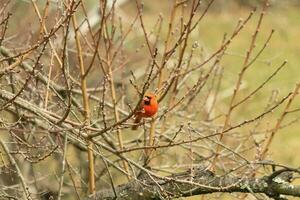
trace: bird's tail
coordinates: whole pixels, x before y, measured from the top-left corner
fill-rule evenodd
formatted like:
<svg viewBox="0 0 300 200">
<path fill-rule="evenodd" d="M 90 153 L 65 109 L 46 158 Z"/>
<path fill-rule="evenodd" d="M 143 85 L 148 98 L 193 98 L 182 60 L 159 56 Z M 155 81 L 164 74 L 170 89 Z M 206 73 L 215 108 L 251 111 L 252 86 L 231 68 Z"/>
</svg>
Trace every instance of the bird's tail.
<svg viewBox="0 0 300 200">
<path fill-rule="evenodd" d="M 141 121 L 142 117 L 141 115 L 136 115 L 136 117 L 134 121 L 134 124 L 136 124 L 132 126 L 132 130 L 137 130 L 137 129 L 139 125 L 137 124 Z"/>
</svg>

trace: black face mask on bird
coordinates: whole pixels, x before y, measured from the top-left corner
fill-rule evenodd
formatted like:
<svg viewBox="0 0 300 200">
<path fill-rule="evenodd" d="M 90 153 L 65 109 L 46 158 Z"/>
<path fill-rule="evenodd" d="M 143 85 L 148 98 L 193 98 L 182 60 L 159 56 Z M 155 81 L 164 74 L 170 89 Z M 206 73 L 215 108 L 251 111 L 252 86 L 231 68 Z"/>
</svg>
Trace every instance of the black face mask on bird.
<svg viewBox="0 0 300 200">
<path fill-rule="evenodd" d="M 151 97 L 147 96 L 145 96 L 144 101 L 145 106 L 146 105 L 150 105 Z"/>
</svg>

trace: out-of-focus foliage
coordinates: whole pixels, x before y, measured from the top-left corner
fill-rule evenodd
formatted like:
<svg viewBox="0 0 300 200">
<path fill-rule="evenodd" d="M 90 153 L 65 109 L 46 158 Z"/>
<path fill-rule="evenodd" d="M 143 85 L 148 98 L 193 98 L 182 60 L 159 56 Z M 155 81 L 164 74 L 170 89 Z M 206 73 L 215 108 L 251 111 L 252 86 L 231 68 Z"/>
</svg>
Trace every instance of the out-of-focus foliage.
<svg viewBox="0 0 300 200">
<path fill-rule="evenodd" d="M 0 190 L 19 197 L 29 191 L 34 197 L 45 196 L 61 196 L 66 199 L 74 199 L 77 195 L 84 198 L 91 187 L 91 176 L 95 176 L 96 190 L 110 189 L 115 185 L 128 182 L 128 178 L 135 179 L 137 175 L 145 173 L 155 178 L 190 170 L 192 176 L 194 166 L 214 168 L 217 175 L 248 178 L 271 174 L 273 169 L 258 162 L 267 160 L 288 166 L 297 167 L 300 160 L 294 153 L 298 150 L 300 129 L 298 111 L 299 100 L 295 86 L 299 79 L 299 43 L 294 39 L 300 36 L 299 20 L 300 14 L 295 6 L 299 1 L 270 1 L 270 7 L 264 7 L 262 1 L 252 1 L 216 0 L 207 12 L 208 0 L 192 12 L 198 1 L 169 1 L 145 1 L 142 6 L 134 1 L 91 1 L 40 1 L 0 1 L 1 25 L 0 85 L 1 95 L 0 104 L 0 139 L 3 143 L 1 147 L 0 164 L 3 170 Z M 155 92 L 161 101 L 158 115 L 152 119 L 145 119 L 136 132 L 131 130 L 135 108 L 146 89 Z M 229 198 L 241 198 L 240 194 L 229 194 Z M 221 198 L 222 194 L 213 194 L 213 198 Z M 30 186 L 24 190 L 24 183 Z M 257 11 L 250 14 L 255 6 Z M 24 175 L 23 181 L 19 174 Z M 95 163 L 93 171 L 91 164 Z"/>
</svg>

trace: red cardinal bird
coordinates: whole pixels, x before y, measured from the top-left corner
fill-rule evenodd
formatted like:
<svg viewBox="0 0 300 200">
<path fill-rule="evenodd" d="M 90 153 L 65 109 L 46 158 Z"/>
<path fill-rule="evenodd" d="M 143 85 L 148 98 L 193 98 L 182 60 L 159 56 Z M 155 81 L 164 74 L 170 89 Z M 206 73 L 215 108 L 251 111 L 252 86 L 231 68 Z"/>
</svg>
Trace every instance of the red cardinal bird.
<svg viewBox="0 0 300 200">
<path fill-rule="evenodd" d="M 140 108 L 135 114 L 135 118 L 134 123 L 137 124 L 141 121 L 142 118 L 147 117 L 151 117 L 155 115 L 157 113 L 158 109 L 158 103 L 156 99 L 156 96 L 152 93 L 146 93 L 142 102 L 140 106 Z M 138 125 L 133 125 L 132 128 L 132 130 L 136 130 L 138 127 Z"/>
</svg>

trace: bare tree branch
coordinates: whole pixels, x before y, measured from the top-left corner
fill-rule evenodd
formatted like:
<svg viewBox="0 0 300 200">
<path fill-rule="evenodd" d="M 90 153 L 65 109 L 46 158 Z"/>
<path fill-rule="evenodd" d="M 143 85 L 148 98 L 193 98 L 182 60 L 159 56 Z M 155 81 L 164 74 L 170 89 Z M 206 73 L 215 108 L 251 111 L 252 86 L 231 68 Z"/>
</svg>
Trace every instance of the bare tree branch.
<svg viewBox="0 0 300 200">
<path fill-rule="evenodd" d="M 154 183 L 152 179 L 148 177 L 144 179 L 130 182 L 116 187 L 115 190 L 118 195 L 116 199 L 113 190 L 106 190 L 98 191 L 95 195 L 86 199 L 101 200 L 110 200 L 114 199 L 131 200 L 138 200 L 142 199 L 147 200 L 184 197 L 221 192 L 224 193 L 232 193 L 236 192 L 243 193 L 262 193 L 270 197 L 270 198 L 279 199 L 281 195 L 289 195 L 297 197 L 300 197 L 300 186 L 294 185 L 284 180 L 284 177 L 280 177 L 281 172 L 274 177 L 272 175 L 259 178 L 235 177 L 231 177 L 230 175 L 218 176 L 208 170 L 194 169 L 195 174 L 192 181 L 190 181 L 190 171 L 174 174 L 163 179 L 155 179 L 156 183 Z M 156 187 L 157 182 L 161 188 Z"/>
</svg>

